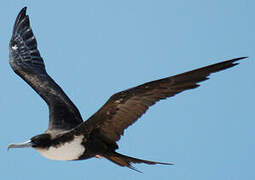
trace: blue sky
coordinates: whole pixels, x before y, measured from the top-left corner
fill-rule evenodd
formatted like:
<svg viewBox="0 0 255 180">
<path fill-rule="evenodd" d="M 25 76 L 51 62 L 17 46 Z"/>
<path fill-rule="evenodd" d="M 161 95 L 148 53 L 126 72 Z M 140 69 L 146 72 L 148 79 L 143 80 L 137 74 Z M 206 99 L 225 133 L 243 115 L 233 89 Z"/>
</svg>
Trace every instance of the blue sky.
<svg viewBox="0 0 255 180">
<path fill-rule="evenodd" d="M 254 71 L 255 63 L 255 32 L 254 13 L 255 2 L 251 0 L 192 0 L 136 0 L 122 1 L 118 0 L 70 1 L 37 1 L 5 0 L 0 3 L 0 18 L 1 22 L 0 35 L 0 64 L 1 90 L 0 99 L 1 115 L 0 148 L 1 160 L 0 167 L 3 179 L 39 179 L 121 179 L 128 180 L 133 179 L 148 180 L 152 179 L 199 180 L 251 180 L 255 179 L 254 171 L 255 133 L 254 103 L 255 81 Z M 174 163 L 174 166 L 161 166 L 135 165 L 143 174 L 119 167 L 105 160 L 93 159 L 84 161 L 68 162 L 52 161 L 44 158 L 33 149 L 18 149 L 7 151 L 7 144 L 14 142 L 22 142 L 37 134 L 42 133 L 48 126 L 48 110 L 46 105 L 36 93 L 12 71 L 8 63 L 8 46 L 14 21 L 18 13 L 24 6 L 28 7 L 32 27 L 38 42 L 39 49 L 47 67 L 47 71 L 65 91 L 77 106 L 85 120 L 94 113 L 114 93 L 143 83 L 183 72 L 231 58 L 249 55 L 249 59 L 242 61 L 239 66 L 213 75 L 209 81 L 203 82 L 200 88 L 185 92 L 155 105 L 137 122 L 127 130 L 119 143 L 120 148 L 118 152 L 144 159 Z"/>
</svg>

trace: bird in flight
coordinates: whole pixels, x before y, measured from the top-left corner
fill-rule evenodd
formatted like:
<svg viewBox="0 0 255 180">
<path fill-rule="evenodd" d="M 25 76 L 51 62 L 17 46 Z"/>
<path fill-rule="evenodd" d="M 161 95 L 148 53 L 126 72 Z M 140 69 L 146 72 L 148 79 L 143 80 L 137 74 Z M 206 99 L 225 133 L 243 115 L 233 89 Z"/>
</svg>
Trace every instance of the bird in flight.
<svg viewBox="0 0 255 180">
<path fill-rule="evenodd" d="M 247 58 L 242 57 L 229 60 L 197 69 L 187 72 L 146 83 L 114 94 L 109 99 L 98 111 L 84 122 L 79 111 L 57 83 L 50 77 L 46 71 L 44 62 L 37 47 L 37 42 L 30 25 L 29 17 L 26 13 L 26 7 L 24 7 L 17 16 L 9 46 L 10 55 L 9 62 L 13 70 L 17 74 L 24 80 L 42 97 L 49 107 L 49 125 L 47 130 L 43 133 L 35 136 L 26 142 L 17 144 L 10 144 L 7 149 L 16 148 L 31 147 L 37 150 L 45 157 L 54 160 L 81 160 L 96 157 L 103 157 L 118 165 L 136 170 L 131 163 L 159 164 L 170 165 L 171 163 L 156 162 L 136 158 L 124 155 L 117 152 L 118 146 L 116 142 L 119 141 L 125 130 L 145 113 L 149 107 L 153 105 L 160 100 L 173 96 L 186 90 L 197 88 L 200 82 L 207 80 L 209 75 L 216 72 L 230 68 L 238 64 L 237 61 Z"/>
</svg>

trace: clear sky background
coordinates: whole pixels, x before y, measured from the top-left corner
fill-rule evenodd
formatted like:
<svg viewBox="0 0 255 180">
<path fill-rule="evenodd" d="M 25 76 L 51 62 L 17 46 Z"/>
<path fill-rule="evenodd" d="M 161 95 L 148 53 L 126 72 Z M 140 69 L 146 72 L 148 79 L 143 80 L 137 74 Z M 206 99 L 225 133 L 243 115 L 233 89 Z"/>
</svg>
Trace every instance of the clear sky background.
<svg viewBox="0 0 255 180">
<path fill-rule="evenodd" d="M 255 78 L 254 74 L 255 62 L 255 0 L 247 0 L 137 0 L 49 1 L 1 0 L 0 5 L 0 74 L 1 82 L 0 105 L 1 109 L 0 150 L 0 160 L 1 179 L 20 180 L 71 179 L 82 180 L 103 179 L 112 180 L 129 179 L 150 180 L 160 179 L 165 180 L 254 180 L 255 144 L 255 117 L 254 113 L 255 101 Z M 174 166 L 163 166 L 135 165 L 143 174 L 113 164 L 106 160 L 99 159 L 71 162 L 54 161 L 46 159 L 33 149 L 14 149 L 8 152 L 7 145 L 13 142 L 22 142 L 37 134 L 42 133 L 48 126 L 48 109 L 43 100 L 22 80 L 11 69 L 8 62 L 8 45 L 15 19 L 20 9 L 27 5 L 33 30 L 38 42 L 39 49 L 47 67 L 48 72 L 65 91 L 77 106 L 85 120 L 102 106 L 112 94 L 148 81 L 154 80 L 240 56 L 249 56 L 249 59 L 242 61 L 240 65 L 228 70 L 214 74 L 209 81 L 203 82 L 200 88 L 185 92 L 155 105 L 137 122 L 127 130 L 119 143 L 120 148 L 118 152 L 144 159 L 174 163 Z"/>
</svg>

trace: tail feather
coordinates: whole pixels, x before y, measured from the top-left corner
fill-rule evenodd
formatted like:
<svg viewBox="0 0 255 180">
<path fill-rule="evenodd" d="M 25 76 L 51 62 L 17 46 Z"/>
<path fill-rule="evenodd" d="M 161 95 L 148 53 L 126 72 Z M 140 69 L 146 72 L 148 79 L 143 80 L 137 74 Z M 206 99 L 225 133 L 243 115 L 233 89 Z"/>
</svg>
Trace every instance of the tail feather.
<svg viewBox="0 0 255 180">
<path fill-rule="evenodd" d="M 116 153 L 118 152 L 114 152 L 109 154 L 104 154 L 103 156 L 112 162 L 118 165 L 123 167 L 127 167 L 131 169 L 141 173 L 142 172 L 138 170 L 131 165 L 133 163 L 143 163 L 151 165 L 159 164 L 166 165 L 174 165 L 171 163 L 157 162 L 145 160 L 131 157 L 122 154 Z"/>
</svg>

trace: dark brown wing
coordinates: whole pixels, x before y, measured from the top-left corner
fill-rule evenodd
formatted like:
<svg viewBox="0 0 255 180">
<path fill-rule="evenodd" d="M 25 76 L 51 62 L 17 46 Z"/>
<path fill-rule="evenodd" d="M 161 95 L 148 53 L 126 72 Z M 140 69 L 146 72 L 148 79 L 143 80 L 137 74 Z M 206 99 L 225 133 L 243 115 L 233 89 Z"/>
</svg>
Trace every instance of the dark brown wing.
<svg viewBox="0 0 255 180">
<path fill-rule="evenodd" d="M 42 58 L 37 47 L 37 43 L 34 35 L 30 26 L 29 18 L 26 14 L 26 6 L 20 12 L 16 19 L 14 26 L 13 33 L 10 42 L 9 46 L 10 54 L 10 64 L 13 70 L 31 86 L 41 97 L 45 100 L 49 107 L 50 115 L 49 130 L 55 129 L 68 130 L 75 127 L 83 122 L 80 114 L 78 110 L 75 106 L 62 90 L 46 72 L 44 63 Z"/>
<path fill-rule="evenodd" d="M 208 79 L 208 76 L 212 73 L 226 69 L 237 65 L 236 61 L 246 58 L 247 57 L 241 57 L 212 65 L 177 75 L 154 81 L 146 83 L 136 87 L 115 94 L 104 104 L 102 108 L 86 121 L 78 128 L 82 133 L 85 129 L 90 133 L 94 131 L 99 133 L 101 137 L 104 137 L 104 139 L 111 143 L 119 140 L 121 135 L 123 135 L 125 129 L 137 120 L 141 116 L 145 113 L 147 109 L 158 101 L 175 95 L 181 92 L 186 90 L 195 88 L 199 86 L 199 82 L 203 81 Z"/>
</svg>

